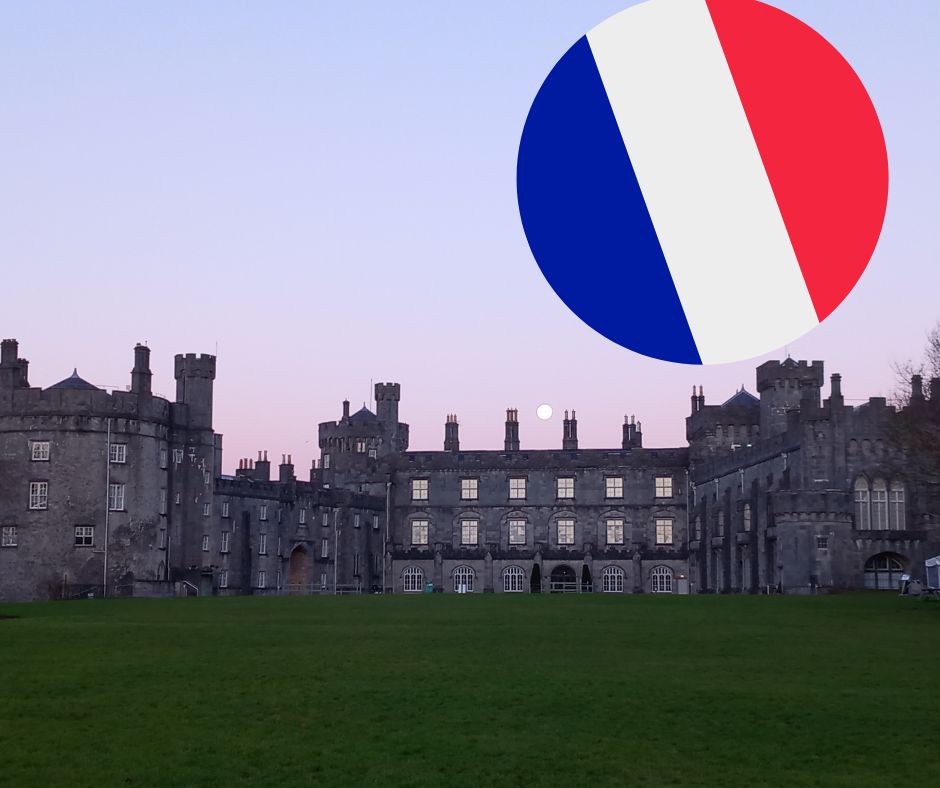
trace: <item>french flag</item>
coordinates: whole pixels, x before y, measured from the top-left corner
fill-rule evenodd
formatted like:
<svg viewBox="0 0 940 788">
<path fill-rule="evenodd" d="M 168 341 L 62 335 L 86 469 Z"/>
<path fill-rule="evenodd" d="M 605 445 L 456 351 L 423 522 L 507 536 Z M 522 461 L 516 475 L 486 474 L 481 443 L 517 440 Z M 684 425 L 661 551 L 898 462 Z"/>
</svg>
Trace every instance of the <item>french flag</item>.
<svg viewBox="0 0 940 788">
<path fill-rule="evenodd" d="M 525 124 L 518 157 L 517 188 L 523 226 L 534 257 L 557 295 L 587 324 L 616 343 L 655 358 L 696 365 L 744 360 L 776 349 L 822 322 L 850 292 L 871 258 L 883 224 L 888 190 L 888 163 L 883 133 L 872 102 L 857 75 L 832 45 L 804 23 L 758 0 L 650 0 L 613 16 L 576 42 L 555 66 L 537 94 Z"/>
</svg>

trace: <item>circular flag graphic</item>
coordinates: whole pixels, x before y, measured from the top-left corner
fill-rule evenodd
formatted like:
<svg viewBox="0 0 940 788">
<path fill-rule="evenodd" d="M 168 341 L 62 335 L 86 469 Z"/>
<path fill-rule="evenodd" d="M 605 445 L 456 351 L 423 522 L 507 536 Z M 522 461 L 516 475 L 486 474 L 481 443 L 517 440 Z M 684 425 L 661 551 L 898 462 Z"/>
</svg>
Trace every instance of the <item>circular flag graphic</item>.
<svg viewBox="0 0 940 788">
<path fill-rule="evenodd" d="M 873 104 L 857 75 L 832 45 L 803 22 L 758 0 L 650 0 L 611 17 L 576 42 L 557 63 L 538 92 L 525 123 L 518 156 L 517 187 L 521 219 L 533 255 L 552 288 L 577 316 L 608 339 L 650 357 L 694 365 L 743 360 L 777 349 L 817 325 L 839 305 L 859 279 L 874 250 L 883 224 L 888 190 L 888 164 L 883 134 Z"/>
</svg>

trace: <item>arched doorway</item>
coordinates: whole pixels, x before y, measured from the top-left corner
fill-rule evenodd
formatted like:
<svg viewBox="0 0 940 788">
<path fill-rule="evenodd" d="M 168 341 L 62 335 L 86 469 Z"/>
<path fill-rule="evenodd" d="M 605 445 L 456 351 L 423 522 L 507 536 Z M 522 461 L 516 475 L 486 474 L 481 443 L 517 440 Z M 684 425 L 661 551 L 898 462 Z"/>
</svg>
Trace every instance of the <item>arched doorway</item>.
<svg viewBox="0 0 940 788">
<path fill-rule="evenodd" d="M 288 582 L 287 589 L 289 593 L 295 594 L 308 593 L 310 590 L 310 579 L 309 558 L 306 546 L 299 545 L 292 550 L 290 555 L 288 569 Z"/>
<path fill-rule="evenodd" d="M 585 564 L 582 569 L 581 584 L 581 593 L 589 593 L 593 592 L 593 584 L 590 568 Z"/>
<path fill-rule="evenodd" d="M 901 575 L 904 571 L 907 561 L 903 556 L 888 552 L 875 555 L 866 561 L 864 569 L 864 584 L 866 589 L 881 590 L 899 590 L 901 581 Z"/>
<path fill-rule="evenodd" d="M 554 568 L 550 575 L 550 591 L 553 593 L 577 592 L 577 578 L 574 570 L 569 565 L 559 565 Z"/>
<path fill-rule="evenodd" d="M 530 593 L 541 593 L 541 576 L 539 564 L 535 564 L 532 569 L 530 581 Z"/>
</svg>

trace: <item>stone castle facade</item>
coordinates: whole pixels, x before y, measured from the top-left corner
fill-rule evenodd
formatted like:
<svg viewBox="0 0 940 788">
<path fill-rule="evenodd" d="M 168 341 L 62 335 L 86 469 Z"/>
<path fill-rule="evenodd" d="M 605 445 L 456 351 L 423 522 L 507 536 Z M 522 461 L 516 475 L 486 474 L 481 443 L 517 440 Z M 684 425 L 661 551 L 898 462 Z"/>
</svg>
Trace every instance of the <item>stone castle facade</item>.
<svg viewBox="0 0 940 788">
<path fill-rule="evenodd" d="M 136 346 L 129 389 L 107 392 L 73 375 L 46 389 L 32 387 L 16 340 L 4 340 L 0 352 L 0 601 L 103 595 L 480 592 L 798 593 L 863 587 L 896 588 L 899 575 L 940 551 L 938 505 L 906 475 L 904 459 L 887 438 L 895 410 L 878 397 L 857 408 L 844 404 L 839 375 L 832 375 L 829 399 L 821 400 L 822 362 L 768 362 L 757 368 L 757 398 L 742 389 L 721 405 L 710 405 L 693 389 L 685 448 L 645 448 L 640 424 L 625 420 L 619 447 L 587 450 L 579 446 L 575 411 L 565 415 L 559 449 L 523 449 L 517 410 L 507 410 L 503 449 L 462 450 L 456 416 L 446 417 L 443 451 L 409 451 L 409 428 L 399 420 L 400 385 L 386 382 L 375 385 L 376 410 L 343 408 L 341 419 L 319 424 L 320 459 L 302 481 L 287 454 L 273 472 L 265 451 L 239 462 L 235 475 L 222 474 L 222 437 L 211 424 L 216 357 L 191 354 L 175 356 L 176 395 L 173 402 L 152 393 L 148 347 Z M 912 407 L 940 405 L 940 395 L 919 404 L 920 380 L 915 380 Z"/>
</svg>

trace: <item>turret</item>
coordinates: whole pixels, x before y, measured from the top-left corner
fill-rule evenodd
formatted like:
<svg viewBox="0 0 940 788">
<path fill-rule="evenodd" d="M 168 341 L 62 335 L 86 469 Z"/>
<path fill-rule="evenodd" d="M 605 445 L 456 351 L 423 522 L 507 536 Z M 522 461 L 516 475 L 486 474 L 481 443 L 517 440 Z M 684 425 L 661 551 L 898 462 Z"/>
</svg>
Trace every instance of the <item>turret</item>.
<svg viewBox="0 0 940 788">
<path fill-rule="evenodd" d="M 577 427 L 576 413 L 572 409 L 570 419 L 568 416 L 568 412 L 566 409 L 563 424 L 563 435 L 562 448 L 565 450 L 577 450 L 578 446 Z"/>
<path fill-rule="evenodd" d="M 14 339 L 4 339 L 0 345 L 0 389 L 8 389 L 28 387 L 28 361 L 18 357 L 18 342 Z"/>
<path fill-rule="evenodd" d="M 190 426 L 205 429 L 212 429 L 213 382 L 216 374 L 216 356 L 205 354 L 192 354 L 175 355 L 175 376 L 177 383 L 176 402 L 188 405 Z"/>
<path fill-rule="evenodd" d="M 448 414 L 446 419 L 445 428 L 444 451 L 448 451 L 455 452 L 459 451 L 459 425 L 455 414 Z"/>
<path fill-rule="evenodd" d="M 819 407 L 820 390 L 824 379 L 824 366 L 822 361 L 795 361 L 789 358 L 782 362 L 770 361 L 759 366 L 757 370 L 757 388 L 760 395 L 760 435 L 765 439 L 787 431 L 787 411 L 799 408 L 803 409 Z"/>
<path fill-rule="evenodd" d="M 506 413 L 504 451 L 519 451 L 520 447 L 519 436 L 518 411 L 515 409 L 507 409 Z"/>
<path fill-rule="evenodd" d="M 375 383 L 376 414 L 380 422 L 384 424 L 387 430 L 393 433 L 397 431 L 399 414 L 400 390 L 400 383 Z"/>
<path fill-rule="evenodd" d="M 140 394 L 151 394 L 151 390 L 152 374 L 150 368 L 150 349 L 144 345 L 138 343 L 134 349 L 134 366 L 131 373 L 132 377 L 131 391 Z"/>
</svg>

